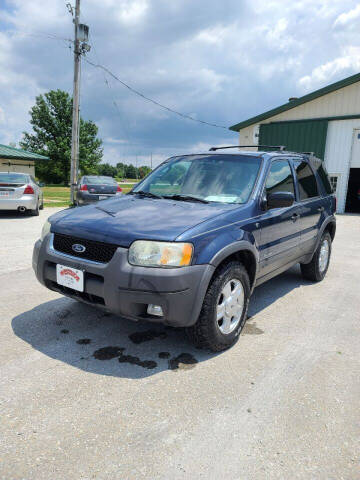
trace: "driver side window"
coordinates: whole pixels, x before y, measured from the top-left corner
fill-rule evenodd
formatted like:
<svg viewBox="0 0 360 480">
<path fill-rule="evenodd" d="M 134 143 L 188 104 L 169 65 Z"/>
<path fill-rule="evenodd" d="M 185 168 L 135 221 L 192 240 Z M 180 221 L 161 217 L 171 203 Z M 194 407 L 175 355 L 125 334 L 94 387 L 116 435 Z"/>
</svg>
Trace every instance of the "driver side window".
<svg viewBox="0 0 360 480">
<path fill-rule="evenodd" d="M 289 192 L 295 195 L 294 181 L 292 172 L 288 160 L 277 160 L 272 163 L 267 179 L 265 187 L 266 189 L 266 196 L 270 193 L 279 192 Z"/>
</svg>

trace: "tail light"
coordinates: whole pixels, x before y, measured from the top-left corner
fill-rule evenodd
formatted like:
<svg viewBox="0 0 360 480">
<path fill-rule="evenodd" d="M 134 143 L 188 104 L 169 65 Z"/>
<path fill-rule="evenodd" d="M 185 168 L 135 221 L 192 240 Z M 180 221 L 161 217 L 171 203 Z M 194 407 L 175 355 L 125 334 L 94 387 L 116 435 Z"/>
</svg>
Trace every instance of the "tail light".
<svg viewBox="0 0 360 480">
<path fill-rule="evenodd" d="M 117 188 L 117 192 L 122 192 L 122 190 L 118 184 Z"/>
<path fill-rule="evenodd" d="M 33 195 L 34 193 L 34 189 L 31 187 L 33 186 L 27 185 L 24 190 L 23 194 L 28 194 Z"/>
<path fill-rule="evenodd" d="M 360 187 L 357 191 L 357 195 L 360 195 Z"/>
<path fill-rule="evenodd" d="M 81 184 L 80 191 L 88 191 L 88 188 L 86 184 L 82 185 Z"/>
</svg>

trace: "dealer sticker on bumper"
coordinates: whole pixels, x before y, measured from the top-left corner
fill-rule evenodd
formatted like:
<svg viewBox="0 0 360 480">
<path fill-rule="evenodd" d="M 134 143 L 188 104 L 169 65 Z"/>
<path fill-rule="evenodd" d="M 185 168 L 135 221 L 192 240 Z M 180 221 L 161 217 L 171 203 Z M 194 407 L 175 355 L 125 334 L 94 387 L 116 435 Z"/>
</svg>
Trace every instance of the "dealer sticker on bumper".
<svg viewBox="0 0 360 480">
<path fill-rule="evenodd" d="M 84 291 L 84 274 L 82 270 L 76 269 L 68 266 L 57 264 L 56 267 L 57 283 L 60 285 L 82 292 Z"/>
</svg>

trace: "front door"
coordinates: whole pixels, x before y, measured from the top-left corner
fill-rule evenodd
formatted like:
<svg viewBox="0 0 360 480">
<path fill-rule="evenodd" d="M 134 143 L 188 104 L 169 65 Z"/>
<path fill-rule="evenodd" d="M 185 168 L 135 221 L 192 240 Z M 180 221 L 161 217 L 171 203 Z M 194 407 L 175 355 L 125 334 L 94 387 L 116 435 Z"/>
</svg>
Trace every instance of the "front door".
<svg viewBox="0 0 360 480">
<path fill-rule="evenodd" d="M 260 223 L 261 231 L 260 254 L 260 277 L 270 273 L 290 263 L 299 256 L 300 227 L 298 222 L 300 217 L 299 214 L 299 207 L 295 202 L 292 206 L 284 208 L 276 208 L 266 211 L 261 217 Z M 272 162 L 266 181 L 264 191 L 264 195 L 274 192 L 291 192 L 295 195 L 295 190 L 293 174 L 287 159 L 280 159 Z"/>
</svg>

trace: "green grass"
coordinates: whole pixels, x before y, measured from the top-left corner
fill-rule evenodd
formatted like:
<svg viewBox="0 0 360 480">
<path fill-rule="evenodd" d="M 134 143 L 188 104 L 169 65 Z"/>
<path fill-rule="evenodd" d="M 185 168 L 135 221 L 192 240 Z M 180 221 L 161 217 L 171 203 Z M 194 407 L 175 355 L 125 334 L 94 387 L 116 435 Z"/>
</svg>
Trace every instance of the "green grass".
<svg viewBox="0 0 360 480">
<path fill-rule="evenodd" d="M 70 188 L 65 186 L 46 186 L 42 188 L 44 195 L 44 207 L 66 207 L 70 205 Z"/>
</svg>

